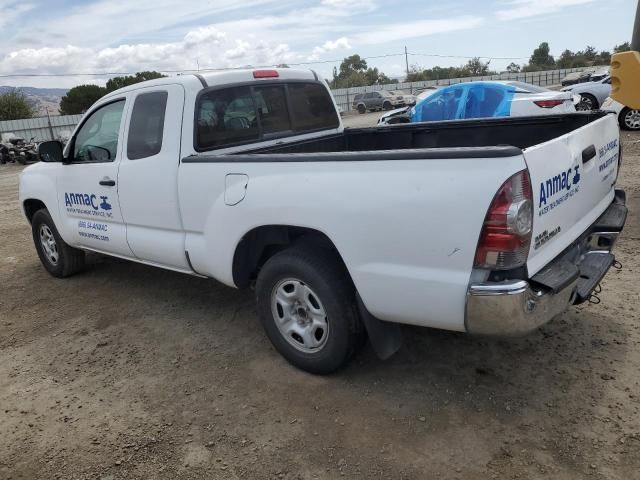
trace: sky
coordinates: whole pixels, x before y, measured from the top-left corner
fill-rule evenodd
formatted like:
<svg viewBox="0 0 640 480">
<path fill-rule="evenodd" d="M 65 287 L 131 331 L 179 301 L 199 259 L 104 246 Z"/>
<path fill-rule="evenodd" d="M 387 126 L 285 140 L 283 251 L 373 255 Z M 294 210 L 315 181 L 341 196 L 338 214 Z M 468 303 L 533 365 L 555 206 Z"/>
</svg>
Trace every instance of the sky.
<svg viewBox="0 0 640 480">
<path fill-rule="evenodd" d="M 228 0 L 0 0 L 0 85 L 68 88 L 83 83 L 104 84 L 110 76 L 80 76 L 79 73 L 121 73 L 147 70 L 170 71 L 302 63 L 328 78 L 343 57 L 356 53 L 367 58 L 370 66 L 377 67 L 391 77 L 402 77 L 405 71 L 404 47 L 409 51 L 409 64 L 424 67 L 461 65 L 474 56 L 491 58 L 490 68 L 500 71 L 512 62 L 526 63 L 533 49 L 545 40 L 550 44 L 552 54 L 557 56 L 565 49 L 577 50 L 591 44 L 599 50 L 612 50 L 614 45 L 630 40 L 637 1 L 633 0 L 406 0 L 399 2 L 376 0 L 245 0 L 241 2 Z M 1 77 L 15 74 L 72 74 L 53 77 Z"/>
</svg>

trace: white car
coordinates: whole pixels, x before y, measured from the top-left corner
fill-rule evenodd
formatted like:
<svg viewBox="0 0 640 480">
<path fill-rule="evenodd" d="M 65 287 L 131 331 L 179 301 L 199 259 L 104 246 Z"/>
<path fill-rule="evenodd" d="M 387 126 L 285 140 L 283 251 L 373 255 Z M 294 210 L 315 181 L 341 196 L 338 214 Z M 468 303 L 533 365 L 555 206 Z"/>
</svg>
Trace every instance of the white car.
<svg viewBox="0 0 640 480">
<path fill-rule="evenodd" d="M 580 100 L 576 107 L 577 110 L 595 110 L 600 108 L 611 92 L 611 76 L 606 76 L 600 80 L 592 82 L 587 82 L 573 85 L 562 89 L 563 92 L 568 92 L 580 96 Z"/>
<path fill-rule="evenodd" d="M 382 115 L 378 121 L 378 125 L 387 125 L 413 122 L 513 116 L 534 116 L 575 112 L 575 98 L 570 92 L 559 92 L 517 81 L 484 81 L 457 84 L 421 93 L 423 97 L 415 107 L 391 110 Z"/>
<path fill-rule="evenodd" d="M 640 130 L 640 110 L 629 108 L 611 98 L 607 98 L 600 109 L 607 111 L 612 111 L 616 113 L 620 127 L 627 130 Z"/>
<path fill-rule="evenodd" d="M 25 168 L 20 177 L 19 199 L 43 267 L 54 277 L 67 277 L 83 269 L 87 250 L 220 282 L 234 288 L 255 288 L 258 314 L 272 345 L 291 363 L 309 372 L 329 373 L 346 364 L 368 334 L 374 349 L 384 359 L 400 348 L 401 323 L 488 335 L 513 335 L 531 332 L 572 305 L 587 301 L 615 260 L 611 251 L 626 219 L 625 193 L 615 189 L 619 160 L 619 129 L 612 115 L 604 113 L 559 115 L 554 118 L 487 118 L 476 121 L 418 123 L 381 128 L 344 129 L 327 84 L 314 71 L 285 68 L 270 70 L 237 70 L 155 79 L 119 89 L 98 100 L 81 119 L 64 151 L 58 141 L 43 142 L 39 149 L 42 162 Z M 93 293 L 78 280 L 67 285 L 90 303 Z M 215 306 L 205 303 L 202 315 L 216 315 Z M 193 283 L 193 288 L 209 288 L 208 282 Z"/>
</svg>

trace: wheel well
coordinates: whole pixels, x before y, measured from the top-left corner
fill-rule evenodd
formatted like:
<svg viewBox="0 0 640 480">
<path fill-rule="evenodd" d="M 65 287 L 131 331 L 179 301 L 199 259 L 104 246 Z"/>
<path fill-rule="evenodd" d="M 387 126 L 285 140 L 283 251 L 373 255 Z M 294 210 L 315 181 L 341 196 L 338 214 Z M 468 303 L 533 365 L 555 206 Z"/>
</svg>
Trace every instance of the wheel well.
<svg viewBox="0 0 640 480">
<path fill-rule="evenodd" d="M 46 209 L 46 205 L 42 201 L 35 199 L 28 199 L 23 202 L 25 214 L 29 222 L 31 223 L 33 217 L 36 212 L 41 209 Z"/>
<path fill-rule="evenodd" d="M 303 242 L 307 244 L 311 244 L 315 247 L 334 250 L 340 258 L 337 249 L 331 240 L 321 232 L 310 228 L 279 225 L 269 225 L 255 228 L 245 234 L 235 250 L 233 261 L 233 280 L 238 288 L 247 288 L 255 279 L 260 269 L 269 258 L 293 244 Z"/>
</svg>

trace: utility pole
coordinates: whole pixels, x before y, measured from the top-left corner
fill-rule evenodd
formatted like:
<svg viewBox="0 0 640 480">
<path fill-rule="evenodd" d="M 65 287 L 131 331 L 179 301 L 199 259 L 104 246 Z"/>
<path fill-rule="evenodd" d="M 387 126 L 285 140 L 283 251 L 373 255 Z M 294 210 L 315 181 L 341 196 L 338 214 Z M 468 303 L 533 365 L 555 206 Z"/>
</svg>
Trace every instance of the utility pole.
<svg viewBox="0 0 640 480">
<path fill-rule="evenodd" d="M 49 109 L 50 108 L 46 107 L 47 118 L 48 122 L 48 126 L 51 139 L 51 140 L 55 140 L 54 134 L 53 130 L 49 113 Z"/>
<path fill-rule="evenodd" d="M 406 70 L 407 80 L 409 76 L 409 70 L 408 55 L 407 48 L 405 45 L 404 50 L 405 56 Z"/>
</svg>

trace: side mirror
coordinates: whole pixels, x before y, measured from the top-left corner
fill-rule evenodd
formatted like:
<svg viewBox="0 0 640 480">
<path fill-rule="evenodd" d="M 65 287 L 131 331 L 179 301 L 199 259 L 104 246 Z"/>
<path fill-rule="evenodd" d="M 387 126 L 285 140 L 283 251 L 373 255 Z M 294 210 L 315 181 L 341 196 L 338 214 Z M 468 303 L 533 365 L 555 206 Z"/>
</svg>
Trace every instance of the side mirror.
<svg viewBox="0 0 640 480">
<path fill-rule="evenodd" d="M 64 162 L 63 151 L 63 147 L 61 142 L 57 141 L 45 141 L 38 146 L 38 153 L 42 162 Z"/>
</svg>

